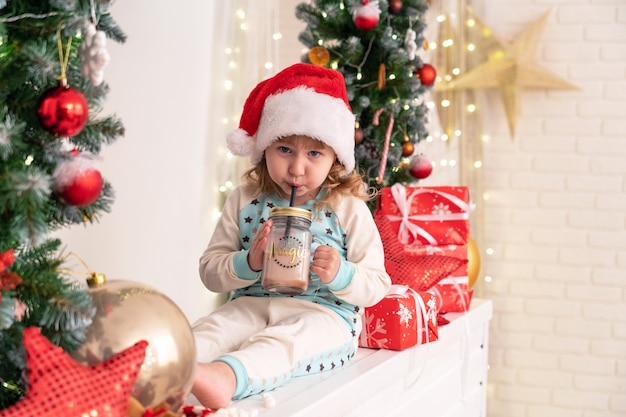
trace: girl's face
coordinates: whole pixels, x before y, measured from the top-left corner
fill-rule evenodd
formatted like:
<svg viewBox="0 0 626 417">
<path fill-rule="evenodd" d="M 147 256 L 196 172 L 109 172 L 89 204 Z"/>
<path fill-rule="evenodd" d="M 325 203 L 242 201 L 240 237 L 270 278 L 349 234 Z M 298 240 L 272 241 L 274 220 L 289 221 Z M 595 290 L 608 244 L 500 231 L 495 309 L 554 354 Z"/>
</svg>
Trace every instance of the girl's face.
<svg viewBox="0 0 626 417">
<path fill-rule="evenodd" d="M 283 193 L 282 197 L 288 200 L 291 194 L 292 187 L 296 186 L 296 194 L 295 205 L 301 205 L 314 198 L 318 193 L 336 159 L 334 150 L 320 141 L 301 135 L 292 135 L 274 142 L 265 149 L 265 156 L 268 172 L 272 180 L 279 186 Z"/>
</svg>

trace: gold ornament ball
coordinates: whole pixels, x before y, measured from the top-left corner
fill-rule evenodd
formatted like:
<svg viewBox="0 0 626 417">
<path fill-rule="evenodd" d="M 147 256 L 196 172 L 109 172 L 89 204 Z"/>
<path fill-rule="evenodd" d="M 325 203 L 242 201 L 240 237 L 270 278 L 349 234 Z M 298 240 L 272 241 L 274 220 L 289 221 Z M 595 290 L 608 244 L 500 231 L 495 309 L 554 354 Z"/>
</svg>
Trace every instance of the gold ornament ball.
<svg viewBox="0 0 626 417">
<path fill-rule="evenodd" d="M 309 60 L 313 65 L 325 67 L 329 63 L 330 59 L 330 55 L 329 51 L 325 48 L 321 46 L 315 46 L 309 50 L 308 55 Z"/>
<path fill-rule="evenodd" d="M 478 278 L 480 270 L 481 263 L 480 254 L 478 249 L 474 240 L 470 237 L 468 241 L 468 262 L 467 266 L 468 268 L 468 282 L 469 288 L 473 288 Z"/>
<path fill-rule="evenodd" d="M 76 361 L 88 365 L 92 365 L 103 361 L 142 340 L 147 340 L 146 357 L 133 388 L 132 397 L 145 408 L 153 408 L 161 404 L 167 404 L 170 410 L 177 411 L 183 406 L 191 389 L 196 363 L 196 353 L 195 340 L 189 323 L 182 312 L 173 301 L 155 289 L 140 283 L 121 280 L 106 280 L 102 274 L 93 274 L 89 289 L 96 311 L 92 324 L 87 330 L 86 343 L 70 354 Z"/>
</svg>

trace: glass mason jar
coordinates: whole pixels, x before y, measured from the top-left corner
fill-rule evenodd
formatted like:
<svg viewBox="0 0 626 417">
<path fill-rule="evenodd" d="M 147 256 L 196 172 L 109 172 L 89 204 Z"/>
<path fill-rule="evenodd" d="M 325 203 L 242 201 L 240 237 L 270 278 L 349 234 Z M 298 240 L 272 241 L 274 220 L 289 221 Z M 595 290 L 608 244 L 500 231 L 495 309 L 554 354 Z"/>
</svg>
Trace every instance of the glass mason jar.
<svg viewBox="0 0 626 417">
<path fill-rule="evenodd" d="M 262 278 L 262 286 L 268 292 L 293 295 L 300 294 L 307 290 L 309 278 L 310 253 L 312 237 L 310 232 L 311 214 L 310 210 L 292 207 L 275 207 L 270 210 L 269 217 L 273 222 L 266 247 Z"/>
</svg>

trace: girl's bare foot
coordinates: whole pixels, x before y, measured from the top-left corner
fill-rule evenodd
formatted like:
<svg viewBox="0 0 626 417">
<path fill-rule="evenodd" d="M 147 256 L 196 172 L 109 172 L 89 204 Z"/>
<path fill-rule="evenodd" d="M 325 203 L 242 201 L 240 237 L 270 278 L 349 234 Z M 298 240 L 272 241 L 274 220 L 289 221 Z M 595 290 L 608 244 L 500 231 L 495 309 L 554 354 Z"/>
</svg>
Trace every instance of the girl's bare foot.
<svg viewBox="0 0 626 417">
<path fill-rule="evenodd" d="M 198 363 L 195 374 L 191 392 L 203 406 L 215 410 L 228 407 L 236 387 L 236 380 L 235 375 L 231 367 L 223 362 L 213 362 L 209 363 Z"/>
</svg>

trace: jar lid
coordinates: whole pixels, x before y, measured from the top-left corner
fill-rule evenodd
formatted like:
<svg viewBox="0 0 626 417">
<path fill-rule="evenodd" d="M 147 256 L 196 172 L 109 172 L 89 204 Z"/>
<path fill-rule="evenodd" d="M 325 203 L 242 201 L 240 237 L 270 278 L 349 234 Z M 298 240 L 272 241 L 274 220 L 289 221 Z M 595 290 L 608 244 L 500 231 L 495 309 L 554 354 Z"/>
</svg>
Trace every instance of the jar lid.
<svg viewBox="0 0 626 417">
<path fill-rule="evenodd" d="M 286 216 L 292 216 L 301 217 L 310 221 L 311 219 L 311 211 L 309 210 L 295 207 L 291 207 L 287 206 L 288 207 L 274 207 L 270 209 L 269 215 L 270 217 L 275 216 L 281 215 Z"/>
</svg>

